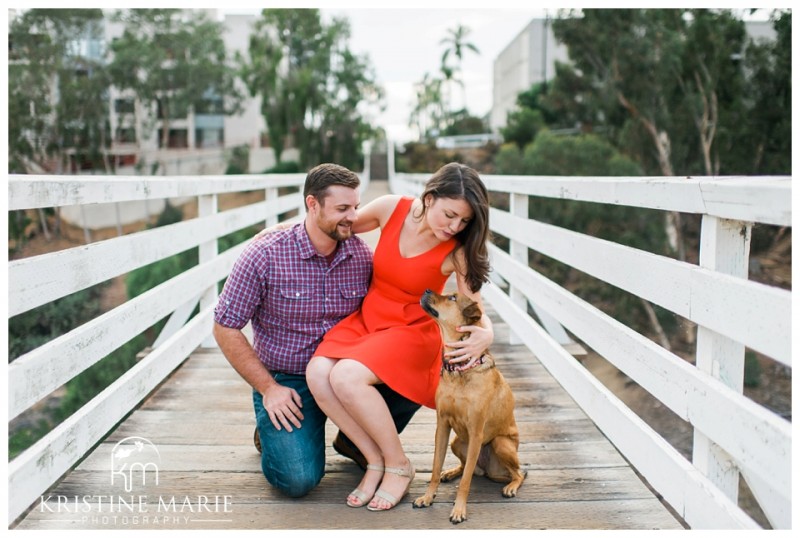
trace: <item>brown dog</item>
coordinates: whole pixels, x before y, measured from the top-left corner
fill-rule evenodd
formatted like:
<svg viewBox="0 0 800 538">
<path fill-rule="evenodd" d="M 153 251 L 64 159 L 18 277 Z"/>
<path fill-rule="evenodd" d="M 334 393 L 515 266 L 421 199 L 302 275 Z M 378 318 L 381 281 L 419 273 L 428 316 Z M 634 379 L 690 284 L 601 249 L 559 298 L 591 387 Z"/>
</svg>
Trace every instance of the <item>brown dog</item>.
<svg viewBox="0 0 800 538">
<path fill-rule="evenodd" d="M 432 505 L 440 481 L 446 482 L 463 475 L 450 518 L 451 523 L 458 524 L 466 519 L 466 503 L 473 473 L 507 484 L 502 491 L 503 497 L 514 497 L 527 474 L 521 471 L 518 458 L 519 435 L 514 416 L 514 399 L 511 389 L 495 365 L 494 359 L 486 350 L 477 364 L 468 370 L 458 371 L 443 357 L 442 374 L 435 396 L 437 417 L 434 458 L 431 481 L 425 494 L 414 501 L 414 507 L 420 508 Z M 439 325 L 444 342 L 453 342 L 466 337 L 455 328 L 464 325 L 479 325 L 482 313 L 478 304 L 462 294 L 439 295 L 428 290 L 421 298 L 421 306 Z M 442 472 L 451 428 L 456 434 L 450 448 L 462 463 L 457 468 Z"/>
</svg>

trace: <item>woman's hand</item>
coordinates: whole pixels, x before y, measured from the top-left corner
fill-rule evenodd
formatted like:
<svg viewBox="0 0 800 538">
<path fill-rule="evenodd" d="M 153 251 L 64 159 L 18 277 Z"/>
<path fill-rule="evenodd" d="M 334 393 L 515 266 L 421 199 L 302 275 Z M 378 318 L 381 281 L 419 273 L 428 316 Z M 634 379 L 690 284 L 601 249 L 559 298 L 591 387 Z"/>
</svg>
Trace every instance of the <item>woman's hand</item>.
<svg viewBox="0 0 800 538">
<path fill-rule="evenodd" d="M 445 353 L 445 357 L 449 358 L 449 362 L 462 365 L 455 369 L 462 370 L 470 368 L 483 354 L 489 347 L 493 341 L 494 336 L 492 328 L 475 325 L 458 327 L 459 332 L 469 332 L 469 337 L 463 340 L 443 344 L 451 350 Z"/>
<path fill-rule="evenodd" d="M 263 230 L 258 233 L 253 237 L 253 241 L 258 240 L 272 233 L 289 228 L 293 225 L 291 222 L 285 221 L 284 222 L 280 222 Z"/>
</svg>

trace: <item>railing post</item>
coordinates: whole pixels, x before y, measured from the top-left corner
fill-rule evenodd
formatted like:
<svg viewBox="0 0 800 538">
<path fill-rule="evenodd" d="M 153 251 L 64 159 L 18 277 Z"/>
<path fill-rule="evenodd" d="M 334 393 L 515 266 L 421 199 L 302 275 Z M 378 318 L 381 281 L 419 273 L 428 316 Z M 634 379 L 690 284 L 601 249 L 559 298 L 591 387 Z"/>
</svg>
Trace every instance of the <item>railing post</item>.
<svg viewBox="0 0 800 538">
<path fill-rule="evenodd" d="M 265 200 L 268 201 L 274 200 L 278 198 L 278 189 L 275 187 L 267 187 L 265 190 Z M 269 215 L 265 221 L 265 227 L 269 227 L 274 225 L 278 223 L 278 215 Z"/>
<path fill-rule="evenodd" d="M 704 215 L 702 220 L 699 265 L 715 271 L 747 279 L 752 223 L 730 220 Z M 744 345 L 704 327 L 698 326 L 696 349 L 696 367 L 721 381 L 739 393 L 743 392 L 744 368 Z M 701 432 L 694 430 L 693 464 L 732 500 L 736 501 L 738 497 L 739 471 L 733 459 Z"/>
<path fill-rule="evenodd" d="M 198 217 L 201 218 L 216 214 L 218 210 L 218 199 L 216 194 L 198 196 Z M 199 244 L 199 264 L 211 261 L 218 255 L 218 238 Z M 217 283 L 213 283 L 210 287 L 205 290 L 201 296 L 200 301 L 200 310 L 217 302 L 218 296 Z M 216 347 L 215 339 L 210 333 L 204 340 L 200 347 Z"/>
</svg>

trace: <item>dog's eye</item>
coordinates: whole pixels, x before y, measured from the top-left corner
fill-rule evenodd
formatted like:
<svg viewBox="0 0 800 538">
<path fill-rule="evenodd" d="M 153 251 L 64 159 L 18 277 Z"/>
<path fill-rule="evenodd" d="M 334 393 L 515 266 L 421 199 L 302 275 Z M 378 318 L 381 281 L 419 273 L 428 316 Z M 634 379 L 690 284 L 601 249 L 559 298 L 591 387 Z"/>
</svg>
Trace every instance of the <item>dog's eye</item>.
<svg viewBox="0 0 800 538">
<path fill-rule="evenodd" d="M 456 295 L 450 295 L 449 297 L 448 295 L 448 300 L 452 301 L 456 301 L 457 300 Z"/>
</svg>

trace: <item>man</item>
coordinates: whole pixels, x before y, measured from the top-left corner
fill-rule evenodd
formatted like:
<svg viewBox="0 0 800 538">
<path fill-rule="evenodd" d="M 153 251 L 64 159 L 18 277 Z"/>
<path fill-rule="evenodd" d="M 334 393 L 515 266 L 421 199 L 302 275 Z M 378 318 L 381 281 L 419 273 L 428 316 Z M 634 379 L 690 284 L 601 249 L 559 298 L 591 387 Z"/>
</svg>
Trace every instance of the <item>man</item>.
<svg viewBox="0 0 800 538">
<path fill-rule="evenodd" d="M 262 470 L 268 482 L 291 497 L 303 496 L 316 486 L 324 475 L 325 455 L 325 416 L 314 401 L 305 379 L 305 368 L 325 332 L 359 307 L 369 285 L 372 267 L 371 251 L 362 240 L 352 235 L 352 225 L 357 219 L 356 210 L 360 201 L 358 177 L 348 169 L 334 164 L 320 164 L 307 174 L 303 193 L 307 212 L 304 221 L 289 228 L 258 236 L 240 256 L 226 282 L 215 311 L 214 337 L 233 368 L 252 386 L 257 426 L 257 445 L 261 446 Z M 379 388 L 390 409 L 398 431 L 402 431 L 419 406 L 383 385 Z M 333 447 L 365 467 L 363 457 L 340 432 Z M 250 321 L 254 340 L 252 346 L 240 330 Z"/>
</svg>

